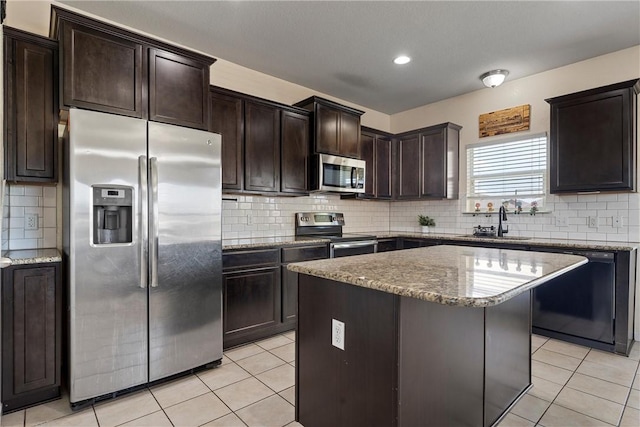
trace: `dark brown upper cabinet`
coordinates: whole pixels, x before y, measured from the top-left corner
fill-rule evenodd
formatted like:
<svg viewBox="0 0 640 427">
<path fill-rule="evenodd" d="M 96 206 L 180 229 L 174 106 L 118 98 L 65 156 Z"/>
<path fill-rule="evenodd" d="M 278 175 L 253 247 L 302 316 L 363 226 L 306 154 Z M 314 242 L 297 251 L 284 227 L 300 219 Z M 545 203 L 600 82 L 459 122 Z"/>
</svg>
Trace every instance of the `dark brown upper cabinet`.
<svg viewBox="0 0 640 427">
<path fill-rule="evenodd" d="M 284 109 L 281 114 L 281 186 L 280 191 L 284 193 L 301 194 L 307 194 L 309 185 L 308 167 L 309 161 L 309 143 L 310 121 L 308 115 L 285 110 Z"/>
<path fill-rule="evenodd" d="M 139 43 L 72 22 L 60 20 L 60 33 L 62 72 L 62 103 L 64 107 L 77 107 L 140 118 L 144 116 L 142 86 L 143 88 L 143 45 Z"/>
<path fill-rule="evenodd" d="M 360 158 L 360 116 L 365 112 L 319 97 L 313 96 L 295 104 L 297 106 L 313 112 L 313 143 L 314 153 L 322 153 L 355 158 Z"/>
<path fill-rule="evenodd" d="M 246 190 L 260 192 L 277 192 L 279 188 L 280 166 L 280 111 L 274 107 L 246 100 L 245 105 L 245 186 Z"/>
<path fill-rule="evenodd" d="M 308 195 L 308 178 L 310 120 L 308 111 L 225 89 L 212 86 L 210 90 L 211 104 L 210 131 L 222 134 L 222 152 L 223 190 L 228 193 L 276 193 L 284 195 Z"/>
<path fill-rule="evenodd" d="M 368 128 L 363 127 L 362 130 L 360 144 L 360 158 L 366 162 L 365 187 L 365 193 L 361 195 L 357 195 L 358 198 L 381 199 L 390 199 L 392 195 L 391 179 L 392 167 L 392 154 L 391 135 L 383 132 Z"/>
<path fill-rule="evenodd" d="M 605 191 L 633 191 L 635 187 L 635 169 L 637 129 L 636 123 L 637 111 L 637 95 L 640 90 L 640 80 L 636 79 L 628 81 L 545 100 L 551 105 L 550 142 L 550 193 L 567 193 Z"/>
<path fill-rule="evenodd" d="M 222 135 L 222 186 L 223 190 L 235 190 L 239 191 L 243 189 L 243 167 L 244 157 L 243 153 L 244 123 L 244 103 L 243 99 L 233 95 L 219 92 L 212 88 L 210 92 L 211 102 L 211 110 L 210 129 L 211 131 Z"/>
<path fill-rule="evenodd" d="M 459 191 L 459 136 L 460 126 L 450 123 L 430 127 L 421 132 L 422 167 L 421 178 L 421 198 L 452 199 L 457 199 Z"/>
<path fill-rule="evenodd" d="M 458 167 L 459 163 L 459 134 L 461 126 L 451 123 L 441 124 L 399 134 L 395 138 L 395 170 L 393 175 L 394 183 L 394 199 L 454 199 L 458 197 L 459 179 Z"/>
<path fill-rule="evenodd" d="M 157 49 L 149 49 L 149 119 L 154 121 L 203 129 L 208 129 L 209 109 L 209 64 L 200 62 L 177 54 Z"/>
<path fill-rule="evenodd" d="M 18 182 L 57 182 L 57 153 L 58 127 L 57 88 L 58 42 L 54 40 L 4 26 L 3 28 L 5 57 L 4 64 L 4 126 L 5 176 L 7 180 Z"/>
<path fill-rule="evenodd" d="M 394 199 L 418 199 L 421 193 L 420 188 L 421 179 L 420 178 L 421 165 L 420 134 L 417 132 L 403 135 L 397 138 L 396 142 L 397 158 L 394 178 L 396 182 L 396 190 Z"/>
<path fill-rule="evenodd" d="M 76 107 L 152 120 L 159 122 L 201 129 L 209 128 L 209 68 L 215 59 L 189 51 L 56 7 L 52 6 L 53 19 L 50 35 L 60 40 L 61 108 Z"/>
</svg>

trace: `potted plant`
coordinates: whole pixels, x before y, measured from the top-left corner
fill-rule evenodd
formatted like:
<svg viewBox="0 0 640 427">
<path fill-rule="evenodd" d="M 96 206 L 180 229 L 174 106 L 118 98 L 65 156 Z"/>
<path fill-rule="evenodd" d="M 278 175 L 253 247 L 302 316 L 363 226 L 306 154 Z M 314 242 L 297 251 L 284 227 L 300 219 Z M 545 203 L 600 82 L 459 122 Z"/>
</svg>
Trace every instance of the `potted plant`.
<svg viewBox="0 0 640 427">
<path fill-rule="evenodd" d="M 436 224 L 434 219 L 424 215 L 418 215 L 418 219 L 419 223 L 422 227 L 422 232 L 425 233 L 429 233 L 430 231 L 430 227 L 435 226 Z"/>
</svg>

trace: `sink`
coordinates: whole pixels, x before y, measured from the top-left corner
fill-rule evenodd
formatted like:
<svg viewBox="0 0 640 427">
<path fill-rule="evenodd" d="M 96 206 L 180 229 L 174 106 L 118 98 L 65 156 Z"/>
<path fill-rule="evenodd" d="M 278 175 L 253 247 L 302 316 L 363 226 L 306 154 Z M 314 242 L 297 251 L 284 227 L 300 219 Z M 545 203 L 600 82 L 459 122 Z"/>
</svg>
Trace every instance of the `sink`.
<svg viewBox="0 0 640 427">
<path fill-rule="evenodd" d="M 530 240 L 531 238 L 532 237 L 518 236 L 501 236 L 503 237 L 495 236 L 476 236 L 472 234 L 467 234 L 463 235 L 459 235 L 459 237 L 463 237 L 479 239 L 487 239 L 508 240 Z"/>
</svg>

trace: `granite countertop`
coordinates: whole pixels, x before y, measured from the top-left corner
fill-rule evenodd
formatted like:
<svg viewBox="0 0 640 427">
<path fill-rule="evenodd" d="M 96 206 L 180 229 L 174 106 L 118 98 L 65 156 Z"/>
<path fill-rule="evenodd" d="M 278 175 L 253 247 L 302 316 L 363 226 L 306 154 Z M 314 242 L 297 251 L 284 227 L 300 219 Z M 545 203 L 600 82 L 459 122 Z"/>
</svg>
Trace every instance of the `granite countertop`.
<svg viewBox="0 0 640 427">
<path fill-rule="evenodd" d="M 397 232 L 391 231 L 388 233 L 376 233 L 377 238 L 409 237 L 439 239 L 443 239 L 455 241 L 482 242 L 529 246 L 542 246 L 564 248 L 621 251 L 630 251 L 636 249 L 640 246 L 640 242 L 612 242 L 589 240 L 556 239 L 548 238 L 532 238 L 516 236 L 506 236 L 501 238 L 495 237 L 477 237 L 470 235 L 423 233 Z"/>
<path fill-rule="evenodd" d="M 61 254 L 57 249 L 53 248 L 54 249 L 39 249 L 17 250 L 11 250 L 2 252 L 2 257 L 11 259 L 11 265 L 18 265 L 33 264 L 55 262 L 61 262 L 62 258 Z"/>
<path fill-rule="evenodd" d="M 458 246 L 440 245 L 429 247 L 289 264 L 287 269 L 296 272 L 394 294 L 452 306 L 485 307 L 499 304 L 574 268 L 586 263 L 588 258 L 572 255 Z"/>
<path fill-rule="evenodd" d="M 222 239 L 222 246 L 223 250 L 250 249 L 277 247 L 290 245 L 313 244 L 326 244 L 331 240 L 324 238 L 301 238 L 291 235 L 289 236 L 266 237 L 252 238 Z"/>
<path fill-rule="evenodd" d="M 425 233 L 397 232 L 392 231 L 387 233 L 351 233 L 356 234 L 376 235 L 377 239 L 388 238 L 409 237 L 418 238 L 441 239 L 464 242 L 481 242 L 528 246 L 541 246 L 561 248 L 618 251 L 629 251 L 639 248 L 640 242 L 608 242 L 600 241 L 540 238 L 523 238 L 516 236 L 508 236 L 503 238 L 475 237 L 470 235 Z M 251 238 L 222 239 L 223 250 L 252 249 L 275 247 L 290 245 L 321 243 L 329 243 L 329 239 L 320 238 L 314 239 L 298 239 L 293 235 L 287 236 Z"/>
</svg>

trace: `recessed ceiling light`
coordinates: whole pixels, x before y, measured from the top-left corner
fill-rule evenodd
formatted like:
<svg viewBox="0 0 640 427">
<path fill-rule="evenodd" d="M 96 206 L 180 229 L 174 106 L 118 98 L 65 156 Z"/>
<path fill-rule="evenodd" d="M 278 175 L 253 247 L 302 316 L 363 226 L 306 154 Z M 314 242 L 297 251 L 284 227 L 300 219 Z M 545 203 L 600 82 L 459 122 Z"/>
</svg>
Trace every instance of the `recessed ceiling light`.
<svg viewBox="0 0 640 427">
<path fill-rule="evenodd" d="M 411 58 L 407 56 L 403 55 L 396 57 L 393 61 L 395 64 L 399 65 L 403 65 L 409 63 L 411 60 Z"/>
</svg>

